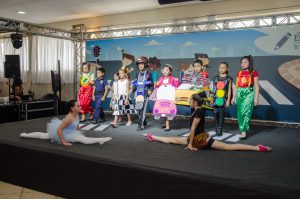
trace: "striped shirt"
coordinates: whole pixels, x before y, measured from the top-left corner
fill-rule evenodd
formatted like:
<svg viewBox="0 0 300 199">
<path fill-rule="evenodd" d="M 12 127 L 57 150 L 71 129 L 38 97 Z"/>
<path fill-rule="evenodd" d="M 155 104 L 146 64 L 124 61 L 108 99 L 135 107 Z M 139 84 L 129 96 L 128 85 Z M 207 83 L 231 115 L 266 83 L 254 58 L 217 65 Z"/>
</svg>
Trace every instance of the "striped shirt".
<svg viewBox="0 0 300 199">
<path fill-rule="evenodd" d="M 196 86 L 203 87 L 204 87 L 209 84 L 209 75 L 206 71 L 202 71 L 204 72 L 196 73 L 194 72 L 190 77 L 188 83 L 189 83 Z"/>
</svg>

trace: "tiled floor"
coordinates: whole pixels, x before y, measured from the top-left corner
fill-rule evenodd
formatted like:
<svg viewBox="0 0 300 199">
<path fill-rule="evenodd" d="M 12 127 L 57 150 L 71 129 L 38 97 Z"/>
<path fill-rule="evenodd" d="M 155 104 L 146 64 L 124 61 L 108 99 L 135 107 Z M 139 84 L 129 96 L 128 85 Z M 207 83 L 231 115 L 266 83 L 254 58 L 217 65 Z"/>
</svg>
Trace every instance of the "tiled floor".
<svg viewBox="0 0 300 199">
<path fill-rule="evenodd" d="M 62 198 L 58 197 L 43 193 L 28 189 L 10 184 L 6 183 L 0 181 L 0 199 L 60 199 Z"/>
</svg>

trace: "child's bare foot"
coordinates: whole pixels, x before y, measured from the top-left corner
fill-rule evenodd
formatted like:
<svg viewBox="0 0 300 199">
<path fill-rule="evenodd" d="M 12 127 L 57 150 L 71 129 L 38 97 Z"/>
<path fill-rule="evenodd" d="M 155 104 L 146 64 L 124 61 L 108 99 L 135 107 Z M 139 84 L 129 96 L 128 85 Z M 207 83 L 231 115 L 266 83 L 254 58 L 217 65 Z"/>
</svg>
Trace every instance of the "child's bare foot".
<svg viewBox="0 0 300 199">
<path fill-rule="evenodd" d="M 131 120 L 129 123 L 129 120 L 126 124 L 126 126 L 131 126 L 132 124 Z"/>
<path fill-rule="evenodd" d="M 118 122 L 122 122 L 122 117 L 120 115 L 118 118 Z"/>
<path fill-rule="evenodd" d="M 104 143 L 111 140 L 113 138 L 110 137 L 106 137 L 108 138 L 101 138 L 101 141 L 99 141 L 99 144 L 103 145 Z"/>
<path fill-rule="evenodd" d="M 20 134 L 20 137 L 26 137 L 27 134 L 24 132 Z"/>
</svg>

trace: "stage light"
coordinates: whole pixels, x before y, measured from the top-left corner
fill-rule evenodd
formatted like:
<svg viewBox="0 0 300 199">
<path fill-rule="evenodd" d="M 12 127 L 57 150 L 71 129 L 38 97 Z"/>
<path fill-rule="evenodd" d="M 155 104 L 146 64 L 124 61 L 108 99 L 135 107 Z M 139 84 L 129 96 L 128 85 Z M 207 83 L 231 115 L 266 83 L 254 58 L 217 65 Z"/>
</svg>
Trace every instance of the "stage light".
<svg viewBox="0 0 300 199">
<path fill-rule="evenodd" d="M 24 11 L 17 11 L 18 14 L 23 15 L 27 13 Z"/>
<path fill-rule="evenodd" d="M 22 40 L 22 34 L 21 34 L 17 32 L 15 33 L 14 33 L 10 35 L 12 43 L 14 48 L 17 49 L 18 49 L 22 47 L 23 38 Z"/>
</svg>

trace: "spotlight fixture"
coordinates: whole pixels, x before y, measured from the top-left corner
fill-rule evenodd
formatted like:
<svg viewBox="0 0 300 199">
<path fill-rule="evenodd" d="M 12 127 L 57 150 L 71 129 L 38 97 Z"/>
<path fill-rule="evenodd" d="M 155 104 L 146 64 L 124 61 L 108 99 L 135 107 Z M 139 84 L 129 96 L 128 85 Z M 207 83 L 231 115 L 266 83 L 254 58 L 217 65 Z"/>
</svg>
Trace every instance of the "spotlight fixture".
<svg viewBox="0 0 300 199">
<path fill-rule="evenodd" d="M 27 13 L 24 11 L 17 11 L 18 14 L 23 15 Z"/>
<path fill-rule="evenodd" d="M 23 37 L 22 39 L 22 34 L 20 34 L 17 30 L 17 32 L 10 35 L 11 40 L 14 48 L 17 49 L 21 48 L 22 47 Z"/>
</svg>

